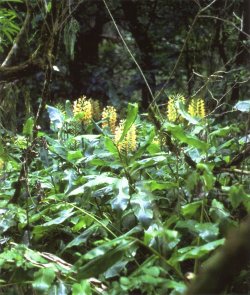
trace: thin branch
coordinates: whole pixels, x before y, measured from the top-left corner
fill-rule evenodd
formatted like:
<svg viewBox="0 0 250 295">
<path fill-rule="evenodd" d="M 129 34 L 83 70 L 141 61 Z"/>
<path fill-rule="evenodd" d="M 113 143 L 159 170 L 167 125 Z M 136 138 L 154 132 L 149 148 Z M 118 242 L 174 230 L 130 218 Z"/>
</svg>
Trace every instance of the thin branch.
<svg viewBox="0 0 250 295">
<path fill-rule="evenodd" d="M 250 38 L 250 35 L 248 34 L 240 28 L 238 27 L 232 22 L 228 20 L 220 18 L 221 17 L 206 15 L 200 15 L 197 17 L 202 18 L 204 18 L 215 19 L 226 23 L 231 25 L 232 26 L 237 30 L 247 37 Z"/>
<path fill-rule="evenodd" d="M 194 19 L 191 25 L 184 42 L 177 60 L 170 74 L 168 79 L 164 84 L 157 94 L 156 93 L 154 100 L 152 101 L 152 105 L 156 100 L 162 93 L 166 87 L 176 70 L 179 65 L 180 62 L 185 48 L 190 37 L 194 27 L 201 13 L 208 9 L 208 8 L 214 4 L 217 0 L 213 0 L 205 7 L 199 10 Z"/>
</svg>

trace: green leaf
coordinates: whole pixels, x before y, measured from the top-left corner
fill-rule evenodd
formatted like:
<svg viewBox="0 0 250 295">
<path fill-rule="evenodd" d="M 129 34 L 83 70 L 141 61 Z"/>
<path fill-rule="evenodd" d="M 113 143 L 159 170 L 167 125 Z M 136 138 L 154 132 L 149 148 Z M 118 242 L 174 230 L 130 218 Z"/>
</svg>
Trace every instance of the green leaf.
<svg viewBox="0 0 250 295">
<path fill-rule="evenodd" d="M 208 242 L 214 241 L 218 236 L 219 232 L 218 224 L 208 223 L 199 223 L 195 224 L 195 231 L 197 231 L 199 236 L 205 241 Z"/>
<path fill-rule="evenodd" d="M 145 181 L 144 183 L 147 188 L 152 192 L 156 190 L 165 190 L 173 188 L 177 188 L 178 186 L 176 182 L 169 182 L 167 181 L 161 182 L 154 180 L 148 180 L 150 181 Z"/>
<path fill-rule="evenodd" d="M 209 134 L 209 138 L 220 137 L 224 137 L 231 133 L 233 131 L 235 131 L 239 129 L 233 126 L 225 126 L 227 127 L 219 128 Z"/>
<path fill-rule="evenodd" d="M 212 189 L 214 186 L 214 184 L 216 179 L 211 170 L 213 168 L 210 165 L 202 163 L 198 163 L 197 165 L 197 169 L 203 171 L 203 173 L 201 177 L 202 178 L 206 188 L 208 191 Z"/>
<path fill-rule="evenodd" d="M 249 202 L 249 198 L 248 196 L 245 192 L 241 184 L 236 186 L 232 186 L 230 189 L 229 194 L 229 198 L 232 206 L 235 210 L 243 201 L 244 203 L 244 200 L 248 200 Z"/>
<path fill-rule="evenodd" d="M 72 295 L 91 295 L 92 293 L 90 283 L 89 284 L 88 280 L 83 280 L 79 283 L 77 283 L 73 284 L 72 289 Z"/>
<path fill-rule="evenodd" d="M 219 222 L 224 219 L 228 218 L 230 215 L 226 210 L 223 204 L 217 200 L 215 199 L 213 199 L 212 202 L 211 207 L 209 211 L 209 212 L 212 217 L 214 221 Z"/>
<path fill-rule="evenodd" d="M 152 221 L 153 215 L 152 205 L 148 191 L 147 193 L 138 189 L 138 193 L 133 194 L 131 198 L 130 203 L 133 209 L 133 211 L 138 220 L 143 226 L 144 227 L 148 227 Z"/>
<path fill-rule="evenodd" d="M 83 156 L 80 150 L 76 151 L 68 151 L 67 156 L 67 160 L 69 161 L 73 161 L 83 158 Z"/>
<path fill-rule="evenodd" d="M 111 200 L 111 207 L 115 210 L 117 210 L 122 211 L 126 209 L 129 201 L 130 196 L 129 195 L 129 185 L 128 180 L 124 177 L 121 179 L 117 179 L 114 183 L 113 185 L 115 196 L 116 197 Z"/>
<path fill-rule="evenodd" d="M 64 250 L 65 250 L 72 247 L 80 245 L 86 243 L 86 242 L 91 235 L 95 232 L 98 227 L 98 225 L 96 224 L 94 224 L 78 236 L 75 238 L 68 244 L 67 245 Z"/>
<path fill-rule="evenodd" d="M 31 117 L 27 119 L 23 127 L 23 135 L 31 137 L 29 136 L 32 136 L 34 124 L 34 119 L 35 118 Z"/>
<path fill-rule="evenodd" d="M 128 104 L 127 116 L 126 121 L 125 120 L 123 131 L 119 140 L 118 143 L 122 141 L 124 139 L 132 125 L 135 121 L 137 117 L 138 111 L 138 104 L 136 103 L 133 104 L 131 103 Z"/>
<path fill-rule="evenodd" d="M 43 268 L 34 273 L 34 280 L 32 283 L 33 288 L 37 291 L 44 292 L 48 291 L 54 280 L 56 275 L 55 274 L 54 270 L 53 270 L 49 268 Z"/>
<path fill-rule="evenodd" d="M 108 184 L 112 185 L 111 184 L 115 181 L 118 179 L 116 178 L 110 177 L 103 173 L 103 174 L 93 176 L 89 176 L 90 180 L 85 183 L 84 185 L 80 186 L 69 193 L 68 196 L 83 194 L 87 188 L 91 188 L 92 189 L 98 186 L 99 187 L 104 187 Z M 87 178 L 89 177 L 87 176 L 85 177 Z"/>
<path fill-rule="evenodd" d="M 96 277 L 101 274 L 108 270 L 108 269 L 114 265 L 119 261 L 121 261 L 126 253 L 130 251 L 132 246 L 135 242 L 133 241 L 128 241 L 119 239 L 120 241 L 120 245 L 119 245 L 113 249 L 106 251 L 103 254 L 103 251 L 97 251 L 95 254 L 96 257 L 92 259 L 81 267 L 77 268 L 77 275 L 78 279 L 84 279 L 92 277 Z M 112 242 L 110 243 L 109 241 L 109 247 L 112 246 Z M 98 250 L 101 250 L 100 246 Z"/>
<path fill-rule="evenodd" d="M 190 246 L 179 249 L 174 254 L 169 260 L 169 264 L 170 262 L 173 266 L 176 262 L 186 261 L 185 260 L 191 259 L 195 259 L 200 258 L 209 253 L 215 249 L 219 246 L 223 245 L 225 241 L 225 239 L 223 238 L 203 245 L 201 246 Z"/>
<path fill-rule="evenodd" d="M 62 128 L 64 120 L 64 118 L 62 112 L 58 109 L 54 107 L 47 105 L 47 109 L 51 123 L 51 128 L 53 131 L 57 131 Z"/>
<path fill-rule="evenodd" d="M 109 152 L 115 156 L 118 156 L 118 150 L 112 139 L 106 136 L 104 139 L 104 143 L 106 148 Z"/>
<path fill-rule="evenodd" d="M 179 125 L 176 125 L 168 122 L 164 124 L 164 126 L 166 129 L 168 131 L 177 139 L 181 142 L 185 143 L 202 151 L 205 152 L 208 150 L 209 146 L 206 142 L 199 140 L 196 136 L 189 134 L 186 133 L 183 128 Z"/>
<path fill-rule="evenodd" d="M 51 220 L 51 221 L 45 223 L 40 226 L 47 227 L 53 225 L 57 225 L 62 223 L 76 212 L 72 212 L 73 210 L 73 208 L 68 209 L 64 210 L 59 213 L 59 217 Z"/>
<path fill-rule="evenodd" d="M 186 113 L 185 106 L 181 100 L 177 100 L 175 103 L 175 105 L 177 108 L 178 113 L 190 123 L 196 125 L 200 123 L 200 121 L 193 117 L 187 112 Z"/>
<path fill-rule="evenodd" d="M 189 204 L 182 206 L 181 210 L 183 215 L 184 216 L 188 218 L 194 217 L 194 216 L 200 208 L 202 204 L 202 201 L 195 201 L 197 202 L 193 202 Z"/>
<path fill-rule="evenodd" d="M 250 112 L 250 100 L 244 100 L 246 101 L 241 101 L 237 102 L 235 106 L 233 107 L 236 109 L 242 112 Z"/>
</svg>

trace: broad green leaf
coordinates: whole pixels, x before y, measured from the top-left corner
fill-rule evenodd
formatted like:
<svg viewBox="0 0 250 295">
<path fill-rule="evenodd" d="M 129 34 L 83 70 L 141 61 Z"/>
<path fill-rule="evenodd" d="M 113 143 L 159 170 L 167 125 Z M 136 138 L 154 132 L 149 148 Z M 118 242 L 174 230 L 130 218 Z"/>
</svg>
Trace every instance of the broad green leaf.
<svg viewBox="0 0 250 295">
<path fill-rule="evenodd" d="M 215 240 L 216 239 L 217 239 L 219 232 L 218 224 L 208 223 L 199 223 L 198 221 L 189 219 L 190 220 L 184 220 L 186 221 L 181 220 L 176 223 L 176 228 L 179 229 L 184 229 L 188 230 L 188 232 L 196 236 L 198 236 L 202 238 L 205 242 L 210 242 Z"/>
<path fill-rule="evenodd" d="M 62 128 L 64 120 L 64 117 L 61 111 L 58 109 L 54 107 L 47 105 L 47 109 L 51 123 L 51 128 L 53 131 L 57 131 Z"/>
<path fill-rule="evenodd" d="M 130 261 L 124 260 L 126 261 L 120 260 L 122 261 L 119 261 L 112 266 L 104 273 L 104 277 L 107 279 L 115 277 L 119 276 L 117 277 L 119 277 L 121 272 L 125 269 L 125 267 L 128 263 Z"/>
<path fill-rule="evenodd" d="M 209 138 L 220 137 L 224 137 L 231 133 L 232 131 L 236 131 L 239 129 L 234 126 L 225 126 L 227 127 L 219 128 L 216 130 L 210 133 L 209 134 Z"/>
<path fill-rule="evenodd" d="M 162 162 L 166 161 L 166 156 L 158 155 L 160 156 L 155 156 L 146 158 L 142 160 L 137 161 L 133 163 L 132 163 L 131 167 L 132 173 L 135 173 L 139 171 L 140 170 L 150 167 L 156 167 L 157 164 Z"/>
<path fill-rule="evenodd" d="M 177 294 L 175 295 L 183 294 L 186 289 L 186 284 L 183 282 L 179 282 L 172 280 L 166 279 L 166 287 L 169 289 L 173 289 L 178 292 L 174 294 Z"/>
<path fill-rule="evenodd" d="M 213 199 L 212 202 L 211 207 L 209 211 L 209 213 L 212 217 L 214 221 L 219 222 L 224 219 L 228 218 L 230 215 L 221 202 L 215 199 Z"/>
<path fill-rule="evenodd" d="M 120 138 L 118 142 L 121 142 L 127 134 L 130 128 L 135 121 L 137 117 L 138 111 L 138 104 L 136 103 L 133 104 L 131 103 L 128 104 L 127 116 L 126 121 L 125 120 L 123 131 Z"/>
<path fill-rule="evenodd" d="M 31 137 L 33 132 L 34 123 L 34 119 L 35 118 L 31 117 L 27 119 L 23 127 L 23 135 Z"/>
<path fill-rule="evenodd" d="M 72 247 L 81 245 L 82 244 L 86 243 L 86 242 L 91 235 L 95 232 L 98 227 L 98 225 L 97 224 L 93 224 L 92 226 L 87 229 L 82 233 L 75 238 L 68 244 L 67 245 L 64 250 L 65 250 Z"/>
<path fill-rule="evenodd" d="M 82 194 L 86 191 L 87 188 L 92 188 L 92 189 L 97 186 L 100 187 L 106 186 L 108 183 L 108 185 L 112 185 L 117 179 L 117 178 L 110 177 L 103 173 L 104 174 L 93 176 L 95 177 L 91 176 L 89 181 L 87 181 L 84 185 L 80 186 L 69 193 L 68 196 L 70 196 Z M 87 176 L 86 177 L 87 179 Z"/>
<path fill-rule="evenodd" d="M 241 101 L 237 102 L 235 106 L 233 107 L 236 109 L 242 112 L 250 112 L 250 100 L 244 100 L 246 101 Z"/>
<path fill-rule="evenodd" d="M 15 219 L 13 217 L 16 215 L 11 211 L 6 209 L 2 209 L 0 213 L 0 233 L 1 235 L 5 232 L 11 227 L 12 227 L 17 224 L 16 223 Z"/>
<path fill-rule="evenodd" d="M 177 183 L 173 182 L 166 181 L 162 182 L 159 182 L 155 180 L 148 180 L 150 181 L 145 181 L 144 183 L 147 188 L 152 192 L 156 190 L 165 190 L 173 188 L 177 188 L 178 187 Z"/>
<path fill-rule="evenodd" d="M 173 124 L 171 123 L 165 123 L 164 126 L 165 127 L 167 131 L 171 132 L 172 135 L 181 142 L 185 143 L 202 151 L 205 152 L 208 150 L 209 146 L 206 142 L 199 140 L 196 136 L 189 134 L 185 132 L 182 126 Z"/>
<path fill-rule="evenodd" d="M 112 139 L 106 136 L 104 139 L 104 143 L 106 148 L 109 152 L 115 156 L 118 156 L 118 150 Z"/>
<path fill-rule="evenodd" d="M 184 118 L 190 123 L 196 125 L 200 123 L 200 121 L 195 118 L 188 113 L 185 109 L 185 106 L 181 100 L 177 100 L 175 103 L 175 105 L 179 114 Z"/>
<path fill-rule="evenodd" d="M 32 283 L 33 288 L 37 291 L 42 292 L 47 292 L 52 284 L 55 278 L 55 271 L 49 268 L 43 268 L 34 273 L 34 279 Z"/>
<path fill-rule="evenodd" d="M 73 210 L 73 208 L 71 208 L 69 209 L 64 210 L 59 213 L 59 217 L 56 218 L 51 220 L 51 221 L 45 223 L 40 226 L 47 227 L 53 225 L 57 225 L 62 223 L 76 212 L 72 212 Z"/>
<path fill-rule="evenodd" d="M 231 187 L 229 191 L 229 197 L 232 207 L 235 209 L 243 202 L 246 200 L 249 202 L 250 202 L 250 200 L 248 196 L 245 192 L 242 186 L 242 185 L 235 185 Z"/>
<path fill-rule="evenodd" d="M 216 179 L 211 170 L 214 167 L 210 167 L 210 165 L 202 163 L 198 163 L 197 165 L 197 169 L 203 171 L 203 173 L 201 177 L 203 179 L 205 186 L 208 191 L 212 189 L 214 186 L 215 181 Z"/>
<path fill-rule="evenodd" d="M 83 279 L 92 277 L 96 277 L 101 274 L 105 272 L 119 261 L 121 261 L 127 252 L 131 251 L 131 247 L 136 242 L 132 241 L 128 241 L 124 240 L 116 247 L 115 248 L 108 251 L 103 254 L 98 254 L 96 258 L 94 258 L 85 264 L 81 267 L 77 268 L 77 275 L 78 279 Z"/>
<path fill-rule="evenodd" d="M 178 262 L 184 261 L 190 259 L 195 259 L 200 258 L 214 250 L 218 247 L 224 244 L 225 240 L 224 238 L 202 245 L 203 246 L 190 246 L 179 249 L 174 254 L 169 260 L 169 264 L 170 263 L 174 265 L 177 261 Z"/>
<path fill-rule="evenodd" d="M 148 227 L 150 224 L 153 218 L 153 216 L 152 203 L 150 199 L 149 192 L 147 193 L 140 190 L 138 190 L 138 193 L 133 194 L 131 198 L 130 203 L 133 209 L 133 211 L 138 220 L 143 226 L 144 227 Z"/>
<path fill-rule="evenodd" d="M 149 127 L 147 131 L 148 131 L 145 137 L 145 140 L 142 142 L 141 143 L 139 148 L 131 158 L 131 162 L 133 162 L 137 159 L 139 158 L 147 152 L 145 151 L 149 151 L 149 148 L 151 151 L 152 152 L 151 155 L 153 153 L 152 151 L 154 148 L 154 153 L 161 152 L 159 145 L 159 144 L 154 145 L 152 142 L 155 136 L 155 128 L 151 126 L 152 127 Z M 151 150 L 150 147 L 150 145 L 151 146 Z M 153 145 L 155 146 L 152 146 Z"/>
<path fill-rule="evenodd" d="M 73 284 L 72 289 L 72 295 L 90 295 L 92 294 L 91 289 L 90 282 L 89 284 L 88 280 L 83 280 L 79 283 L 77 283 Z"/>
<path fill-rule="evenodd" d="M 218 236 L 219 232 L 218 224 L 208 223 L 199 223 L 195 224 L 195 231 L 197 231 L 199 236 L 205 241 L 208 242 L 214 241 Z"/>
<path fill-rule="evenodd" d="M 197 202 L 193 202 L 189 204 L 185 205 L 182 206 L 181 211 L 183 215 L 184 216 L 188 218 L 194 217 L 195 216 L 197 212 L 200 208 L 202 204 L 202 201 L 195 201 Z"/>
<path fill-rule="evenodd" d="M 67 160 L 69 161 L 73 161 L 83 158 L 83 156 L 80 150 L 76 150 L 78 151 L 68 151 L 67 156 Z"/>
<path fill-rule="evenodd" d="M 117 210 L 122 211 L 126 209 L 130 198 L 129 193 L 129 185 L 128 180 L 124 177 L 121 179 L 117 179 L 114 183 L 113 185 L 115 196 L 111 201 L 111 207 L 115 210 Z"/>
</svg>

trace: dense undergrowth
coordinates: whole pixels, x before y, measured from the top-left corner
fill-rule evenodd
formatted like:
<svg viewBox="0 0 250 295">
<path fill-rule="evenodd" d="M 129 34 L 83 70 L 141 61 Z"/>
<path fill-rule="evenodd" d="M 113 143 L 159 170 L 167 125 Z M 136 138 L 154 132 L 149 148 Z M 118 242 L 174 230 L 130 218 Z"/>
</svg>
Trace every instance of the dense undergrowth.
<svg viewBox="0 0 250 295">
<path fill-rule="evenodd" d="M 229 230 L 237 226 L 250 209 L 249 198 L 249 161 L 243 155 L 249 141 L 246 125 L 250 102 L 238 102 L 234 115 L 219 124 L 213 114 L 203 118 L 190 114 L 181 101 L 175 105 L 177 117 L 170 123 L 164 110 L 161 119 L 163 123 L 161 130 L 157 130 L 151 119 L 145 114 L 138 114 L 138 106 L 130 103 L 118 136 L 105 119 L 82 121 L 85 110 L 74 115 L 70 103 L 62 107 L 48 106 L 47 110 L 50 118 L 51 131 L 38 131 L 37 137 L 33 138 L 33 119 L 29 118 L 24 125 L 22 134 L 16 135 L 3 131 L 0 148 L 0 184 L 0 250 L 0 294 L 111 294 L 182 294 L 189 283 L 190 278 L 196 275 L 216 249 L 223 244 Z M 247 279 L 249 272 L 244 271 L 228 286 L 227 293 L 247 293 Z M 128 136 L 133 127 L 134 136 Z M 23 176 L 19 177 L 23 168 Z"/>
</svg>

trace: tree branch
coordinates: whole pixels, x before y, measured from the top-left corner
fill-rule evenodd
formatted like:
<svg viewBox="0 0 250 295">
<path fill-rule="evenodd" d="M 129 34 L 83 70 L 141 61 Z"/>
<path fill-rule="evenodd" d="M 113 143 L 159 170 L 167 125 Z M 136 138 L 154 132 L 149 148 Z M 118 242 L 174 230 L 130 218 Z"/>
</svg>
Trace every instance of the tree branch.
<svg viewBox="0 0 250 295">
<path fill-rule="evenodd" d="M 39 70 L 44 70 L 44 63 L 42 59 L 40 58 L 31 58 L 26 61 L 16 66 L 6 67 L 4 66 L 0 67 L 0 81 L 2 81 L 9 82 L 17 79 L 21 79 L 34 74 L 35 73 Z"/>
</svg>

